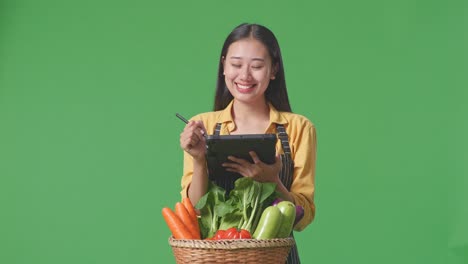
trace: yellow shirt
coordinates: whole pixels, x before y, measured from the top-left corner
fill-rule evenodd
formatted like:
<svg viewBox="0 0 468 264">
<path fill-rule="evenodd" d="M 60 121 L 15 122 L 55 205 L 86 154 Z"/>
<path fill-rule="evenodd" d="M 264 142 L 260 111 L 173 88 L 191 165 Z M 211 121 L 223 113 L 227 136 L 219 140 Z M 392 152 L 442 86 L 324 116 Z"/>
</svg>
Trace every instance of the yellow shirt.
<svg viewBox="0 0 468 264">
<path fill-rule="evenodd" d="M 294 168 L 293 179 L 290 191 L 296 205 L 300 205 L 304 207 L 304 217 L 293 229 L 299 232 L 314 220 L 315 212 L 314 196 L 315 184 L 316 141 L 316 133 L 314 125 L 305 117 L 297 114 L 286 112 L 278 112 L 270 103 L 270 123 L 265 133 L 271 133 L 276 134 L 276 124 L 283 124 L 288 135 L 292 158 L 294 161 Z M 204 113 L 195 116 L 190 120 L 202 120 L 208 135 L 214 134 L 214 130 L 217 123 L 222 123 L 220 135 L 227 135 L 236 128 L 231 112 L 233 101 L 223 110 Z M 182 188 L 181 195 L 186 198 L 188 188 L 191 182 L 193 171 L 193 162 L 192 158 L 188 153 L 184 152 L 184 165 L 183 176 L 181 182 Z M 283 150 L 279 139 L 276 146 L 277 153 L 282 154 Z"/>
</svg>

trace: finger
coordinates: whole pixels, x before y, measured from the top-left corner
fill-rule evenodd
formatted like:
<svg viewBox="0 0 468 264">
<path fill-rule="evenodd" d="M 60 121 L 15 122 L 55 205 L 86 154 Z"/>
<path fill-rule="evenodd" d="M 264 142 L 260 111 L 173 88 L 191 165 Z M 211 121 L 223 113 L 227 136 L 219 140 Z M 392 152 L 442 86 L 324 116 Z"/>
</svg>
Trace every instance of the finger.
<svg viewBox="0 0 468 264">
<path fill-rule="evenodd" d="M 249 154 L 252 158 L 254 164 L 260 164 L 261 162 L 261 161 L 258 156 L 254 151 L 250 151 Z"/>
<path fill-rule="evenodd" d="M 197 131 L 197 128 L 195 126 L 188 124 L 187 126 L 181 134 L 181 137 L 186 138 L 187 138 L 195 136 L 198 138 L 200 138 L 202 137 L 200 131 Z"/>
<path fill-rule="evenodd" d="M 279 163 L 281 167 L 282 164 L 282 161 L 281 156 L 282 155 L 278 154 L 276 156 L 276 162 L 274 163 Z"/>
<path fill-rule="evenodd" d="M 201 120 L 197 120 L 199 121 L 196 121 L 197 127 L 200 128 L 200 132 L 202 135 L 206 135 L 207 133 L 206 134 L 206 129 L 203 122 Z"/>
<path fill-rule="evenodd" d="M 193 147 L 192 144 L 192 140 L 191 138 L 187 138 L 183 143 L 183 149 L 187 151 L 191 149 Z"/>
<path fill-rule="evenodd" d="M 196 145 L 200 140 L 200 138 L 195 134 L 193 134 L 190 138 L 193 145 Z"/>
<path fill-rule="evenodd" d="M 184 130 L 187 131 L 195 132 L 195 131 L 200 135 L 204 135 L 206 134 L 206 130 L 202 121 L 195 121 L 191 120 L 186 126 Z"/>
<path fill-rule="evenodd" d="M 240 158 L 239 158 L 232 156 L 228 156 L 227 158 L 232 161 L 242 165 L 245 166 L 251 165 L 253 164 L 248 161 Z"/>
<path fill-rule="evenodd" d="M 224 162 L 223 164 L 222 162 L 222 166 L 226 168 L 227 169 L 233 169 L 240 170 L 242 166 L 236 163 L 228 162 Z"/>
<path fill-rule="evenodd" d="M 192 148 L 196 146 L 197 145 L 197 141 L 196 137 L 191 137 L 187 139 L 188 144 L 189 148 Z"/>
<path fill-rule="evenodd" d="M 190 133 L 188 133 L 185 129 L 180 135 L 180 143 L 183 144 L 187 141 L 188 138 L 190 138 Z"/>
<path fill-rule="evenodd" d="M 186 125 L 184 129 L 184 130 L 188 130 L 192 128 L 196 124 L 195 121 L 190 120 Z"/>
<path fill-rule="evenodd" d="M 200 144 L 204 144 L 202 145 L 205 146 L 207 148 L 206 142 L 206 138 L 204 137 L 203 136 L 200 140 Z"/>
<path fill-rule="evenodd" d="M 202 122 L 200 121 L 190 121 L 185 130 L 184 129 L 184 133 L 188 134 L 189 136 L 196 135 L 196 136 L 200 141 L 203 140 L 204 136 L 204 132 L 205 133 L 202 128 L 204 127 Z"/>
<path fill-rule="evenodd" d="M 248 176 L 252 174 L 253 173 L 248 173 L 250 172 L 249 168 L 239 164 L 230 162 L 226 162 L 221 165 L 228 171 L 238 173 L 244 176 Z"/>
<path fill-rule="evenodd" d="M 194 136 L 198 139 L 196 140 L 201 140 L 205 137 L 204 136 L 202 132 L 198 127 L 193 128 L 193 132 L 192 130 L 193 136 Z"/>
<path fill-rule="evenodd" d="M 198 135 L 192 131 L 185 131 L 185 132 L 181 134 L 181 139 L 180 137 L 181 144 L 189 142 L 188 144 L 190 144 L 193 146 L 197 145 L 199 142 L 200 141 L 204 138 Z"/>
<path fill-rule="evenodd" d="M 191 139 L 191 135 L 188 133 L 183 132 L 185 133 L 181 134 L 180 140 L 181 144 L 185 143 L 189 140 Z"/>
<path fill-rule="evenodd" d="M 247 173 L 246 172 L 231 168 L 226 168 L 226 171 L 231 172 L 237 173 L 243 176 L 244 177 L 252 177 Z"/>
<path fill-rule="evenodd" d="M 182 148 L 184 148 L 186 144 L 187 138 L 185 134 L 183 132 L 180 137 L 180 144 Z"/>
<path fill-rule="evenodd" d="M 184 133 L 190 136 L 194 134 L 196 134 L 200 137 L 202 136 L 202 132 L 201 134 L 200 129 L 196 121 L 189 121 L 189 122 L 184 129 L 183 133 Z"/>
</svg>

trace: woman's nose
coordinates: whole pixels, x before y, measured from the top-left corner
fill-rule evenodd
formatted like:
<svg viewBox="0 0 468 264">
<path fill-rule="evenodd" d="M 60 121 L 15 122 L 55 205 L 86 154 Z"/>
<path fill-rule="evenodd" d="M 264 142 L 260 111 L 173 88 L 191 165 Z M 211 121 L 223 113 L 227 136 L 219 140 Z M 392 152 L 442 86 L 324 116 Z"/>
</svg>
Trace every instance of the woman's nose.
<svg viewBox="0 0 468 264">
<path fill-rule="evenodd" d="M 251 76 L 250 71 L 248 67 L 243 67 L 241 70 L 241 78 L 242 80 L 246 80 L 250 79 Z"/>
</svg>

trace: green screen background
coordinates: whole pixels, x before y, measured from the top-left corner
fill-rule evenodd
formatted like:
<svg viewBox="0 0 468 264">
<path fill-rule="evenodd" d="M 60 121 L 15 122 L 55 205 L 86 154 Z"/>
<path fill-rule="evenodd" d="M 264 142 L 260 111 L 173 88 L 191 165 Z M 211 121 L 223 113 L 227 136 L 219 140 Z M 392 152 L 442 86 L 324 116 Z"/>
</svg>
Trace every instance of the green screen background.
<svg viewBox="0 0 468 264">
<path fill-rule="evenodd" d="M 464 0 L 434 1 L 403 0 L 393 1 L 192 1 L 25 1 L 2 0 L 0 4 L 0 264 L 109 263 L 175 263 L 167 240 L 170 234 L 161 215 L 161 209 L 180 200 L 180 180 L 182 172 L 182 152 L 179 146 L 179 135 L 185 125 L 173 115 L 178 112 L 187 117 L 212 109 L 217 64 L 222 43 L 232 28 L 244 21 L 265 24 L 276 34 L 282 50 L 290 99 L 294 111 L 308 117 L 317 126 L 318 152 L 316 178 L 316 219 L 305 231 L 295 234 L 303 263 L 468 263 L 468 202 L 467 155 L 467 60 L 468 4 Z"/>
</svg>

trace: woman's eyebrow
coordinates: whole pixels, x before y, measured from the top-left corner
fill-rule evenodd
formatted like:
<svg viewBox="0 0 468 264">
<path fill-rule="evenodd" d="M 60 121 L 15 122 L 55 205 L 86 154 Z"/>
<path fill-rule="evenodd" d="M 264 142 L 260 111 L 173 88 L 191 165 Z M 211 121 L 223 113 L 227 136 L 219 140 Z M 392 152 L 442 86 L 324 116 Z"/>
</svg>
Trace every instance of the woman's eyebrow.
<svg viewBox="0 0 468 264">
<path fill-rule="evenodd" d="M 252 60 L 261 61 L 264 62 L 262 61 L 266 61 L 262 58 L 253 58 Z M 234 59 L 242 59 L 242 57 L 236 56 L 232 56 L 229 58 Z"/>
</svg>

